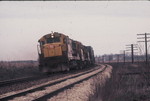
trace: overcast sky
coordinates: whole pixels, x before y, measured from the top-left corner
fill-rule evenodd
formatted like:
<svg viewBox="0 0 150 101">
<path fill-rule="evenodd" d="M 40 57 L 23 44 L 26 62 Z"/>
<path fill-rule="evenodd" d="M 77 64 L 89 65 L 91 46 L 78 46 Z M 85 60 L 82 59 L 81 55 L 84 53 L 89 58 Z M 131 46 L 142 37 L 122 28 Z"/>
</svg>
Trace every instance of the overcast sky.
<svg viewBox="0 0 150 101">
<path fill-rule="evenodd" d="M 15 1 L 1 1 L 0 4 L 0 60 L 38 60 L 37 47 L 38 41 L 42 36 L 51 32 L 51 31 L 63 33 L 71 38 L 79 41 L 88 46 L 89 45 L 93 47 L 95 52 L 95 55 L 99 55 L 115 53 L 119 53 L 120 51 L 125 49 L 125 45 L 137 42 L 137 36 L 136 34 L 148 32 L 150 33 L 150 2 L 146 1 L 103 1 L 43 1 L 21 1 L 23 2 Z"/>
</svg>

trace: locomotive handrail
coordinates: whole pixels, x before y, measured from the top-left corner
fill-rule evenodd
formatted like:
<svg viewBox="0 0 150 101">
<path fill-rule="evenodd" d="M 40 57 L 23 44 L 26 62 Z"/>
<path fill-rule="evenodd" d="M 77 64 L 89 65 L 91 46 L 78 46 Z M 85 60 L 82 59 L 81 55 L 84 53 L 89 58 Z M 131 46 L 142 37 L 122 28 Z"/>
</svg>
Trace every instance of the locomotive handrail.
<svg viewBox="0 0 150 101">
<path fill-rule="evenodd" d="M 37 46 L 38 55 L 42 54 L 40 52 L 40 45 L 37 45 Z"/>
</svg>

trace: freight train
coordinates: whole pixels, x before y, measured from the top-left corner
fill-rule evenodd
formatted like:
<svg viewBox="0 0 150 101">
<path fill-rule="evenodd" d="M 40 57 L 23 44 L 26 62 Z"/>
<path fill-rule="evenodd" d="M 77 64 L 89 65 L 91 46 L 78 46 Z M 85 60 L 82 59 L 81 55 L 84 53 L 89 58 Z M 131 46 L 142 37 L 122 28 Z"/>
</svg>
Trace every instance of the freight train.
<svg viewBox="0 0 150 101">
<path fill-rule="evenodd" d="M 81 43 L 81 42 L 71 39 L 67 36 L 61 33 L 56 32 L 52 32 L 49 34 L 45 35 L 38 40 L 39 44 L 38 45 L 39 65 L 39 70 L 43 72 L 50 72 L 65 71 L 69 71 L 69 70 L 74 68 L 75 69 L 81 69 L 88 66 L 92 65 L 95 63 L 94 52 L 92 47 L 90 46 L 86 46 Z"/>
</svg>

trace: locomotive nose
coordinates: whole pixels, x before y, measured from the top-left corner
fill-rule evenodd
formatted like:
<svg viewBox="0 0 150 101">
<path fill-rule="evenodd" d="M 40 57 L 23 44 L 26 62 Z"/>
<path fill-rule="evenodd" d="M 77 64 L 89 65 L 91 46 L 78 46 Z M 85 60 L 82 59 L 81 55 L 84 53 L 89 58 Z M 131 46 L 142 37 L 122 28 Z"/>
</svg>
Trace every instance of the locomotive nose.
<svg viewBox="0 0 150 101">
<path fill-rule="evenodd" d="M 44 57 L 48 57 L 61 56 L 62 54 L 62 48 L 60 43 L 55 44 L 57 43 L 53 44 L 55 43 L 51 44 L 48 44 L 44 46 Z"/>
</svg>

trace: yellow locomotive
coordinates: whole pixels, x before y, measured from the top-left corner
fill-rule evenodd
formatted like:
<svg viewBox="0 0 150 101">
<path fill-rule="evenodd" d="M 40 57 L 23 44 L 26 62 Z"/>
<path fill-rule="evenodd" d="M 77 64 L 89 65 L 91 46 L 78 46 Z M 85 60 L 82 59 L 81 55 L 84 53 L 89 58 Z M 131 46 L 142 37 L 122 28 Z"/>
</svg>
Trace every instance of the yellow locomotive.
<svg viewBox="0 0 150 101">
<path fill-rule="evenodd" d="M 39 44 L 38 46 L 39 62 L 39 67 L 40 71 L 45 72 L 49 72 L 64 71 L 68 71 L 72 68 L 82 68 L 86 66 L 87 65 L 91 65 L 95 63 L 94 54 L 94 52 L 91 46 L 87 46 L 81 45 L 83 44 L 79 42 L 71 39 L 67 36 L 61 33 L 56 32 L 52 32 L 52 33 L 45 35 L 38 40 Z"/>
</svg>

